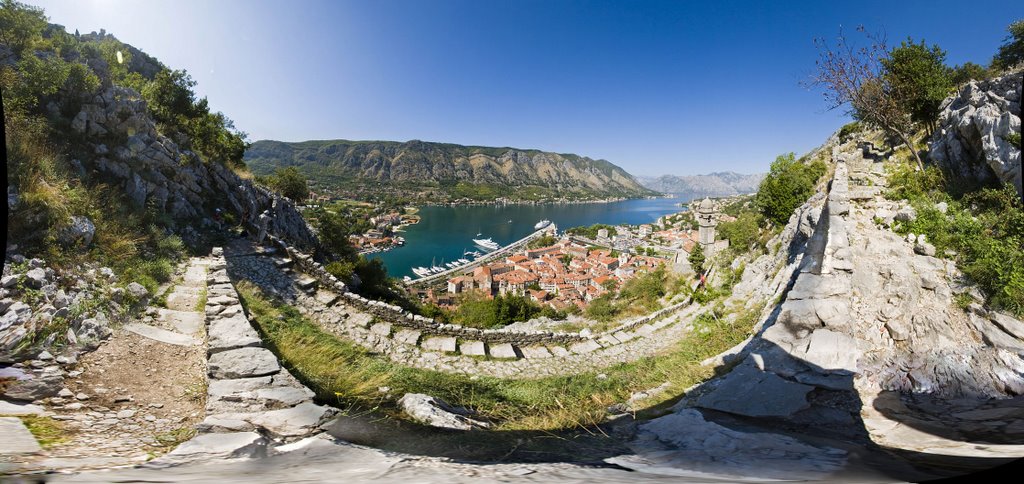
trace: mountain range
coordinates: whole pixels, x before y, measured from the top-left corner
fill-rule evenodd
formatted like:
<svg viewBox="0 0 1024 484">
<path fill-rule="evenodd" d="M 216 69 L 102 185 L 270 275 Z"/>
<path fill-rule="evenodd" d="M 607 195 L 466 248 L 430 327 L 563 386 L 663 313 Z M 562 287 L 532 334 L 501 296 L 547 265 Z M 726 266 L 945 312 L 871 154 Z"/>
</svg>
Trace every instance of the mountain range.
<svg viewBox="0 0 1024 484">
<path fill-rule="evenodd" d="M 635 179 L 642 185 L 651 190 L 663 193 L 676 195 L 683 198 L 693 199 L 705 197 L 716 197 L 729 196 L 756 192 L 761 181 L 764 177 L 765 173 L 751 174 L 741 174 L 733 172 L 717 172 L 705 175 L 694 175 L 686 176 L 664 175 L 656 177 L 650 177 L 636 176 Z"/>
<path fill-rule="evenodd" d="M 482 199 L 504 196 L 514 198 L 595 198 L 648 196 L 656 194 L 643 186 L 623 169 L 605 160 L 597 160 L 573 154 L 562 154 L 529 149 L 471 146 L 414 140 L 405 142 L 381 141 L 319 140 L 298 142 L 263 140 L 253 143 L 245 153 L 245 162 L 256 175 L 266 175 L 281 167 L 295 166 L 308 177 L 327 186 L 360 188 L 369 184 L 385 188 L 398 187 L 411 192 L 432 192 L 452 198 L 464 197 Z"/>
</svg>

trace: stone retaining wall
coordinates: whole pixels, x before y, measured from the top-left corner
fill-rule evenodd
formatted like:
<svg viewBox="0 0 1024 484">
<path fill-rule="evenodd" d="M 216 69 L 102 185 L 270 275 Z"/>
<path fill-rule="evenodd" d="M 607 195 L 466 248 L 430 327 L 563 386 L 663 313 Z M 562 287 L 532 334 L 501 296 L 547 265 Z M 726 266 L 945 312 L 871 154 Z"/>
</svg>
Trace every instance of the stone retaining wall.
<svg viewBox="0 0 1024 484">
<path fill-rule="evenodd" d="M 526 332 L 497 329 L 480 329 L 438 322 L 433 319 L 413 314 L 398 306 L 365 298 L 348 290 L 345 284 L 332 275 L 309 255 L 298 250 L 276 237 L 270 235 L 269 240 L 287 258 L 283 263 L 291 263 L 302 273 L 296 283 L 300 288 L 312 294 L 319 288 L 339 295 L 345 304 L 373 317 L 358 323 L 367 329 L 371 328 L 383 338 L 398 338 L 402 343 L 418 346 L 427 351 L 456 352 L 478 356 L 488 355 L 500 358 L 548 357 L 559 354 L 581 353 L 619 344 L 639 336 L 648 336 L 664 326 L 658 321 L 692 303 L 688 300 L 644 316 L 626 321 L 613 329 L 597 334 L 541 331 Z M 337 302 L 334 297 L 325 295 L 324 299 L 330 302 L 329 306 Z"/>
</svg>

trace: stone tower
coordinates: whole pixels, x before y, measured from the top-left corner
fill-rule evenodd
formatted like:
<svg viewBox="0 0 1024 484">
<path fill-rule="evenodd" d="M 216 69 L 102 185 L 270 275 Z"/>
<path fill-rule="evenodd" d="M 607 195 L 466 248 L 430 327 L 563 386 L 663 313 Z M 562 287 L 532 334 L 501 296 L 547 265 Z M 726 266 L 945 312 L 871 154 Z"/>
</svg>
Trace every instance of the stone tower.
<svg viewBox="0 0 1024 484">
<path fill-rule="evenodd" d="M 696 217 L 699 225 L 699 236 L 698 241 L 701 245 L 704 252 L 705 256 L 709 258 L 713 255 L 715 239 L 715 228 L 717 225 L 718 213 L 717 215 L 715 204 L 706 197 L 697 207 Z"/>
</svg>

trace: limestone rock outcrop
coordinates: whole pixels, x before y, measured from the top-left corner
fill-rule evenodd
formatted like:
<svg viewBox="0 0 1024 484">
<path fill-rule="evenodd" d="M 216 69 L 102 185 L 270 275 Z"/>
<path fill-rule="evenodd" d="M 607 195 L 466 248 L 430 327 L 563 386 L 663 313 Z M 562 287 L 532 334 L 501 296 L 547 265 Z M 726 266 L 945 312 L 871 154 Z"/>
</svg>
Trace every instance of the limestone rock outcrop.
<svg viewBox="0 0 1024 484">
<path fill-rule="evenodd" d="M 240 176 L 217 160 L 203 160 L 196 153 L 182 149 L 169 138 L 160 133 L 141 96 L 130 88 L 115 86 L 105 90 L 84 106 L 71 122 L 72 130 L 87 137 L 93 148 L 93 156 L 79 161 L 83 171 L 94 170 L 117 181 L 124 190 L 131 203 L 140 208 L 149 206 L 166 213 L 184 226 L 204 218 L 220 207 L 233 211 L 243 221 L 255 229 L 260 214 L 269 210 L 270 219 L 268 231 L 308 250 L 317 247 L 317 240 L 313 231 L 305 222 L 293 202 Z"/>
<path fill-rule="evenodd" d="M 1007 139 L 1012 133 L 1021 134 L 1021 121 L 1019 117 L 1021 97 L 1020 87 L 1023 70 L 986 81 L 972 81 L 943 103 L 939 117 L 939 127 L 932 136 L 929 158 L 937 164 L 963 176 L 985 182 L 997 180 L 1004 184 L 1013 184 L 1021 193 L 1021 147 L 1016 146 Z"/>
</svg>

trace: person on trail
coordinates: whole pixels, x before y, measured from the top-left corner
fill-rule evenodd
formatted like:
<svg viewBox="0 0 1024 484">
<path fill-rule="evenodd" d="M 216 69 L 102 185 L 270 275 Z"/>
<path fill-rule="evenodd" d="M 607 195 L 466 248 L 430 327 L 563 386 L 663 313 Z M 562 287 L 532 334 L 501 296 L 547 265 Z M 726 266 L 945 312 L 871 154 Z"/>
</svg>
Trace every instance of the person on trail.
<svg viewBox="0 0 1024 484">
<path fill-rule="evenodd" d="M 256 244 L 261 244 L 266 235 L 269 223 L 271 219 L 269 211 L 265 211 L 258 216 L 259 224 L 259 232 L 256 240 Z"/>
</svg>

